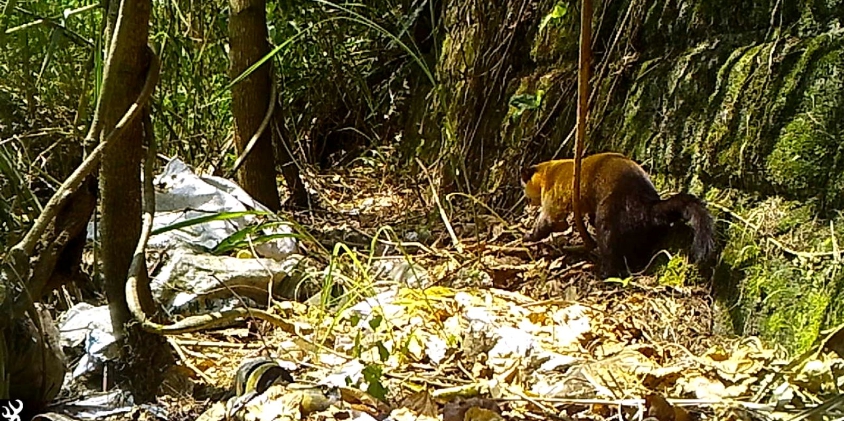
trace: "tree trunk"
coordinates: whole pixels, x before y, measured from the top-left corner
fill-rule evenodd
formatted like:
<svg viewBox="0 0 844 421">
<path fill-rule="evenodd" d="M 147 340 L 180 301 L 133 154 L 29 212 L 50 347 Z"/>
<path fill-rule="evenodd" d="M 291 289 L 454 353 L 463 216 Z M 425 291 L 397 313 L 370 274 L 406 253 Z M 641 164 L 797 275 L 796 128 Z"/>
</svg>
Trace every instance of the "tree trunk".
<svg viewBox="0 0 844 421">
<path fill-rule="evenodd" d="M 585 225 L 581 205 L 581 170 L 583 150 L 585 146 L 588 115 L 590 67 L 591 63 L 591 32 L 592 10 L 591 0 L 582 0 L 578 79 L 578 91 L 576 137 L 575 141 L 574 172 L 572 191 L 572 205 L 574 216 L 575 227 L 583 242 L 586 249 L 591 250 L 596 246 Z"/>
<path fill-rule="evenodd" d="M 125 284 L 134 249 L 140 235 L 141 193 L 140 166 L 142 156 L 143 118 L 136 118 L 127 128 L 123 136 L 104 149 L 100 173 L 100 192 L 102 203 L 102 252 L 106 294 L 108 299 L 114 332 L 118 338 L 128 345 L 122 347 L 122 361 L 126 366 L 120 371 L 118 381 L 126 381 L 138 400 L 145 401 L 154 394 L 160 379 L 154 378 L 161 375 L 158 364 L 167 364 L 169 352 L 162 338 L 142 331 L 138 328 L 127 329 L 126 324 L 131 318 L 125 295 Z M 97 118 L 102 125 L 99 137 L 102 141 L 138 96 L 144 84 L 149 64 L 148 31 L 151 4 L 149 0 L 125 0 L 111 2 L 110 8 L 120 8 L 116 13 L 109 11 L 108 16 L 116 16 L 116 22 L 111 26 L 111 39 L 107 39 L 107 56 Z"/>
<path fill-rule="evenodd" d="M 266 23 L 265 0 L 231 0 L 229 28 L 230 42 L 230 76 L 234 78 L 269 53 L 268 32 Z M 250 140 L 260 126 L 269 106 L 271 87 L 271 63 L 268 62 L 253 72 L 244 80 L 232 87 L 232 111 L 234 119 L 234 141 L 239 154 L 243 154 Z M 238 181 L 242 188 L 255 199 L 275 212 L 281 208 L 276 180 L 276 171 L 272 143 L 272 130 L 266 128 L 259 138 L 238 172 Z"/>
<path fill-rule="evenodd" d="M 142 119 L 137 119 L 129 125 L 122 139 L 117 139 L 104 150 L 100 173 L 100 188 L 102 204 L 102 254 L 107 297 L 110 305 L 113 326 L 116 332 L 122 332 L 125 324 L 130 318 L 126 304 L 123 286 L 135 246 L 140 234 L 140 209 L 141 187 L 139 174 L 142 151 Z M 143 0 L 126 0 L 115 24 L 112 39 L 108 40 L 106 50 L 111 53 L 106 59 L 101 99 L 98 105 L 98 116 L 103 126 L 99 136 L 101 142 L 133 102 L 142 88 L 149 60 L 147 48 L 147 24 L 150 12 L 150 2 Z M 111 7 L 120 8 L 120 2 L 113 2 Z"/>
</svg>

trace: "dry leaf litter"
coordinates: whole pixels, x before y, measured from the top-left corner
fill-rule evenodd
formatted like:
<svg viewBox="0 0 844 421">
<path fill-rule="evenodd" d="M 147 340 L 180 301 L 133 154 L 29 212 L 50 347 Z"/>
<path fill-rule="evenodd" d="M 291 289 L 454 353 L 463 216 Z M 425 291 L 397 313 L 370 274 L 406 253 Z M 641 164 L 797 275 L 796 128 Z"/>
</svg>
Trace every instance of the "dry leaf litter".
<svg viewBox="0 0 844 421">
<path fill-rule="evenodd" d="M 331 378 L 345 384 L 339 402 L 324 410 L 305 415 L 295 410 L 296 404 L 284 404 L 271 415 L 252 415 L 245 419 L 340 419 L 445 420 L 646 419 L 662 421 L 690 419 L 789 419 L 795 410 L 819 404 L 842 388 L 842 361 L 837 354 L 818 351 L 791 367 L 785 351 L 754 338 L 730 338 L 713 334 L 711 303 L 704 286 L 667 287 L 641 276 L 625 286 L 593 279 L 588 261 L 550 250 L 554 247 L 526 249 L 513 240 L 518 233 L 497 218 L 448 207 L 449 224 L 460 239 L 464 252 L 457 253 L 441 220 L 431 223 L 431 232 L 421 232 L 434 206 L 428 186 L 386 179 L 382 171 L 363 166 L 307 178 L 329 212 L 297 215 L 314 232 L 351 232 L 358 241 L 359 260 L 366 263 L 377 227 L 391 226 L 402 241 L 424 241 L 428 247 L 403 249 L 428 281 L 428 288 L 410 287 L 370 274 L 347 276 L 358 280 L 344 308 L 324 309 L 318 305 L 276 301 L 272 310 L 293 322 L 296 329 L 286 332 L 255 321 L 241 327 L 170 338 L 182 361 L 161 388 L 163 403 L 175 419 L 193 419 L 231 388 L 235 371 L 242 360 L 268 354 L 289 368 L 298 382 L 317 384 Z M 393 245 L 378 242 L 377 252 L 404 257 Z M 366 374 L 369 367 L 377 367 L 374 378 Z M 384 391 L 384 402 L 371 397 Z"/>
</svg>

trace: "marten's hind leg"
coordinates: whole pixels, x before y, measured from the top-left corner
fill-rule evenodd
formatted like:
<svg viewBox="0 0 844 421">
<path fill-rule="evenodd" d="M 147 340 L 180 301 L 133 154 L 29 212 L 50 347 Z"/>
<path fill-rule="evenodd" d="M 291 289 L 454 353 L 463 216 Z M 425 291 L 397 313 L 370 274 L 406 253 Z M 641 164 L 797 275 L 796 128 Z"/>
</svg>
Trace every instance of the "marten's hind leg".
<svg viewBox="0 0 844 421">
<path fill-rule="evenodd" d="M 608 199 L 598 205 L 593 221 L 595 225 L 598 260 L 597 264 L 598 270 L 598 276 L 602 279 L 621 276 L 627 269 L 622 243 L 625 225 L 629 223 L 629 215 L 618 211 L 614 208 L 615 202 Z"/>
<path fill-rule="evenodd" d="M 601 279 L 619 276 L 626 271 L 625 259 L 619 247 L 618 236 L 614 231 L 609 221 L 603 220 L 596 228 L 596 237 L 598 257 L 598 274 Z"/>
</svg>

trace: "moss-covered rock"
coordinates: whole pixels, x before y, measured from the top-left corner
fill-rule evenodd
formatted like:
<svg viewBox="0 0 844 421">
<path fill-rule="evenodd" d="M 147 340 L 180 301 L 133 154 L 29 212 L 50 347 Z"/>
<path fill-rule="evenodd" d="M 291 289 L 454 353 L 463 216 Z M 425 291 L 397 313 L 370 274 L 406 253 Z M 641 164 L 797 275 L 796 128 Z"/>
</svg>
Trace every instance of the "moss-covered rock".
<svg viewBox="0 0 844 421">
<path fill-rule="evenodd" d="M 734 330 L 744 334 L 758 334 L 781 343 L 793 350 L 805 349 L 816 337 L 819 330 L 840 322 L 842 314 L 840 301 L 844 279 L 841 269 L 840 257 L 829 253 L 838 248 L 836 243 L 844 232 L 840 227 L 844 218 L 835 218 L 828 226 L 815 220 L 816 208 L 811 204 L 784 201 L 773 196 L 742 211 L 744 222 L 735 217 L 727 230 L 728 240 L 723 252 L 722 273 L 737 275 L 735 285 L 720 284 L 718 294 L 726 304 Z"/>
</svg>

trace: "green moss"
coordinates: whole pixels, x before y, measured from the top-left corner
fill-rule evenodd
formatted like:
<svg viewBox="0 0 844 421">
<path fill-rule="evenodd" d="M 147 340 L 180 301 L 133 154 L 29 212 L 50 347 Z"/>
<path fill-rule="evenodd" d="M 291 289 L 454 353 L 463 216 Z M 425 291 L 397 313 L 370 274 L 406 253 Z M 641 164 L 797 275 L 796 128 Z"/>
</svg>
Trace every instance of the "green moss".
<svg viewBox="0 0 844 421">
<path fill-rule="evenodd" d="M 784 345 L 793 350 L 804 350 L 813 342 L 822 326 L 823 318 L 831 297 L 823 286 L 825 281 L 823 275 L 806 268 L 787 267 L 774 271 L 764 271 L 757 278 L 749 281 L 756 282 L 763 314 L 770 313 L 758 327 L 761 335 Z"/>
<path fill-rule="evenodd" d="M 781 344 L 793 352 L 801 352 L 814 341 L 819 331 L 838 324 L 844 319 L 844 309 L 839 302 L 844 301 L 844 277 L 835 258 L 810 253 L 831 251 L 840 236 L 844 236 L 844 227 L 836 228 L 844 222 L 844 218 L 838 217 L 831 225 L 836 227 L 834 235 L 830 227 L 816 221 L 814 204 L 774 199 L 769 199 L 747 208 L 734 211 L 752 223 L 753 228 L 737 220 L 725 228 L 726 243 L 722 253 L 721 273 L 740 274 L 732 286 L 720 283 L 719 288 L 727 288 L 734 291 L 719 291 L 721 296 L 732 297 L 733 301 L 725 303 L 723 307 L 730 308 L 729 317 L 739 334 L 758 335 Z M 793 256 L 765 238 L 773 238 L 788 247 L 810 255 L 803 257 Z"/>
<path fill-rule="evenodd" d="M 681 254 L 674 254 L 665 265 L 659 269 L 658 274 L 659 284 L 678 287 L 685 285 L 697 277 L 696 267 L 688 262 L 687 258 Z"/>
<path fill-rule="evenodd" d="M 719 109 L 714 118 L 705 139 L 705 147 L 710 150 L 718 151 L 716 165 L 720 167 L 731 167 L 737 163 L 741 166 L 743 151 L 748 139 L 743 137 L 740 141 L 729 142 L 740 120 L 742 109 L 742 103 L 747 87 L 759 66 L 758 58 L 765 45 L 758 45 L 750 47 L 737 49 L 730 58 L 719 71 L 719 84 L 723 90 L 716 91 L 712 100 L 712 104 L 717 104 Z"/>
<path fill-rule="evenodd" d="M 844 72 L 844 62 L 841 57 L 841 46 L 821 55 L 826 50 L 820 47 L 827 45 L 826 37 L 819 37 L 800 59 L 806 75 L 801 78 L 802 83 L 790 82 L 788 88 L 793 91 L 789 96 L 795 105 L 795 116 L 783 128 L 766 162 L 766 167 L 772 183 L 799 198 L 817 197 L 822 199 L 822 207 L 839 207 L 842 203 L 842 152 L 840 139 L 842 135 L 841 108 L 844 101 L 844 84 L 841 79 Z"/>
<path fill-rule="evenodd" d="M 829 168 L 824 163 L 828 150 L 828 146 L 816 141 L 817 135 L 814 123 L 805 116 L 799 116 L 788 123 L 783 130 L 783 134 L 779 139 L 773 152 L 768 156 L 767 165 L 771 180 L 775 183 L 782 186 L 788 186 L 788 189 L 802 196 L 809 194 L 817 187 L 826 183 Z"/>
<path fill-rule="evenodd" d="M 794 203 L 793 206 L 788 206 L 787 212 L 777 223 L 775 227 L 775 234 L 784 234 L 789 232 L 793 232 L 806 224 L 811 224 L 816 214 L 816 206 L 810 202 L 809 203 L 801 204 Z"/>
</svg>

